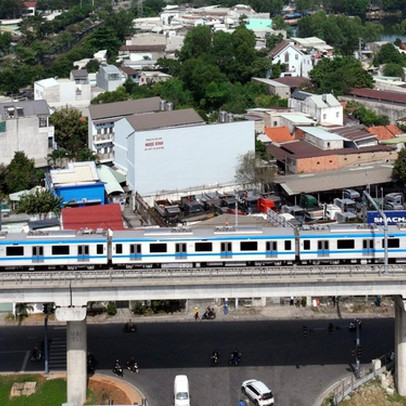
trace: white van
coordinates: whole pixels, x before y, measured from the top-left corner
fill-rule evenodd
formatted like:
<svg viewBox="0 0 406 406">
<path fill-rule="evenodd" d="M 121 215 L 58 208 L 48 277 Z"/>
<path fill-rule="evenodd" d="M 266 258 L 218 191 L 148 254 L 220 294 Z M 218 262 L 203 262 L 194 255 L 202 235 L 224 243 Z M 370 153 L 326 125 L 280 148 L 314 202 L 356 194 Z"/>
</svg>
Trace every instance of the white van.
<svg viewBox="0 0 406 406">
<path fill-rule="evenodd" d="M 177 406 L 190 406 L 189 384 L 188 379 L 186 375 L 178 375 L 175 377 L 174 384 L 174 405 Z"/>
</svg>

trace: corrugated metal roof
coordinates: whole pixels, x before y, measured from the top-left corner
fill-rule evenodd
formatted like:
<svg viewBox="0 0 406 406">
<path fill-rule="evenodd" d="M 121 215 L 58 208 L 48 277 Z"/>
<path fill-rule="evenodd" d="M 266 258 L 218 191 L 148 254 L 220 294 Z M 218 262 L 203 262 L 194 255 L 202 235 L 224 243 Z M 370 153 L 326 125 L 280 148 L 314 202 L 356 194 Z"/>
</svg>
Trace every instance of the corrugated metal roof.
<svg viewBox="0 0 406 406">
<path fill-rule="evenodd" d="M 406 93 L 402 92 L 388 91 L 375 90 L 377 89 L 360 88 L 362 89 L 351 89 L 349 92 L 350 95 L 353 95 L 358 97 L 365 98 L 378 101 L 385 102 L 400 104 L 406 104 Z"/>
<path fill-rule="evenodd" d="M 98 182 L 100 180 L 99 175 L 97 171 L 95 161 L 90 161 L 88 162 L 69 162 L 67 169 L 56 169 L 50 170 L 50 175 L 52 182 L 54 186 L 63 185 L 77 184 L 90 183 Z"/>
<path fill-rule="evenodd" d="M 143 113 L 159 111 L 160 109 L 160 102 L 163 100 L 159 97 L 153 97 L 149 98 L 146 98 L 134 100 L 130 100 L 119 102 L 101 104 L 93 105 L 89 106 L 89 110 L 90 118 L 93 120 L 105 119 L 110 118 L 127 116 L 133 114 L 139 114 Z"/>
<path fill-rule="evenodd" d="M 105 165 L 102 165 L 98 167 L 98 171 L 100 178 L 101 181 L 105 183 L 104 187 L 105 185 L 106 194 L 109 195 L 113 193 L 124 193 L 124 191 L 120 185 L 116 178 L 111 171 L 111 168 Z"/>
<path fill-rule="evenodd" d="M 100 228 L 105 230 L 109 229 L 114 230 L 124 230 L 124 229 L 120 205 L 118 203 L 102 205 L 96 205 L 74 208 L 65 208 L 61 210 L 61 223 L 64 230 L 78 230 L 86 228 L 95 230 Z"/>
<path fill-rule="evenodd" d="M 273 80 L 277 82 L 284 84 L 292 88 L 295 88 L 307 83 L 310 83 L 309 79 L 308 79 L 304 77 L 288 76 L 277 78 Z"/>
<path fill-rule="evenodd" d="M 155 113 L 148 113 L 141 115 L 134 115 L 126 118 L 126 119 L 135 131 L 141 131 L 150 130 L 158 128 L 166 128 L 175 126 L 205 124 L 204 120 L 199 115 L 195 110 L 190 108 L 190 109 L 166 111 Z"/>
<path fill-rule="evenodd" d="M 309 174 L 287 175 L 276 178 L 274 182 L 280 185 L 286 192 L 289 196 L 297 195 L 304 193 L 314 193 L 331 190 L 348 188 L 363 187 L 368 184 L 372 185 L 392 182 L 391 178 L 393 166 L 388 164 L 382 164 L 380 165 L 374 164 L 372 165 L 364 165 L 346 169 L 320 172 Z"/>
<path fill-rule="evenodd" d="M 300 127 L 296 127 L 300 130 L 304 132 L 312 135 L 318 138 L 328 141 L 339 140 L 339 141 L 346 140 L 344 137 L 335 133 L 327 131 L 324 128 L 320 127 L 302 126 Z"/>
<path fill-rule="evenodd" d="M 292 113 L 286 112 L 288 113 L 280 113 L 281 117 L 290 121 L 294 124 L 298 125 L 303 124 L 307 124 L 311 125 L 316 123 L 316 120 L 313 119 L 308 117 L 303 114 L 297 113 Z"/>
</svg>

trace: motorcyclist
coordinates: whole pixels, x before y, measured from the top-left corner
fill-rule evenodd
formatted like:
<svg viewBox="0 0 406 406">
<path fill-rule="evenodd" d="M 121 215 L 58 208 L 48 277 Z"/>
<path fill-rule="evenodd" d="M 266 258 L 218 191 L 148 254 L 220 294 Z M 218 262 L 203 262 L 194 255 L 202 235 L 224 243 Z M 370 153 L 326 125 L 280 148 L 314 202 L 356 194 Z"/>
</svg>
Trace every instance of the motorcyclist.
<svg viewBox="0 0 406 406">
<path fill-rule="evenodd" d="M 219 360 L 219 353 L 217 349 L 215 349 L 212 354 L 211 357 L 212 364 L 217 364 Z"/>
<path fill-rule="evenodd" d="M 231 361 L 236 364 L 240 362 L 241 354 L 236 347 L 232 352 L 230 358 Z"/>
<path fill-rule="evenodd" d="M 139 372 L 138 365 L 135 360 L 134 357 L 131 357 L 127 363 L 127 368 L 132 372 Z"/>
</svg>

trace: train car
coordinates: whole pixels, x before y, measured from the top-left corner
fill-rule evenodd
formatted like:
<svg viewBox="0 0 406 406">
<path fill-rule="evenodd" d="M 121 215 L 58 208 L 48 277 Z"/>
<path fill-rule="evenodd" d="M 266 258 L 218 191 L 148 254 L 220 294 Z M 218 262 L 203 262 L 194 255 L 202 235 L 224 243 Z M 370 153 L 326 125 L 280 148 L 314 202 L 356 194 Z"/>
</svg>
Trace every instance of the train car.
<svg viewBox="0 0 406 406">
<path fill-rule="evenodd" d="M 314 264 L 325 263 L 335 264 L 342 263 L 383 263 L 385 254 L 384 243 L 384 231 L 383 227 L 372 224 L 330 224 L 304 227 L 300 230 L 298 243 L 299 251 L 299 258 L 301 263 L 310 263 Z M 406 229 L 404 225 L 388 226 L 388 260 L 392 262 L 404 262 L 406 253 Z"/>
<path fill-rule="evenodd" d="M 139 267 L 185 267 L 262 265 L 267 264 L 285 264 L 294 262 L 296 255 L 294 229 L 285 228 L 237 228 L 226 226 L 211 229 L 168 228 L 116 231 L 112 232 L 111 241 L 111 262 L 114 267 L 124 266 L 128 268 Z"/>
<path fill-rule="evenodd" d="M 108 235 L 102 231 L 93 231 L 89 230 L 75 231 L 41 231 L 25 233 L 16 233 L 0 232 L 0 269 L 17 269 L 24 268 L 32 270 L 42 268 L 67 268 L 71 269 L 82 268 L 86 268 L 91 269 L 97 266 L 106 266 L 108 263 Z"/>
</svg>

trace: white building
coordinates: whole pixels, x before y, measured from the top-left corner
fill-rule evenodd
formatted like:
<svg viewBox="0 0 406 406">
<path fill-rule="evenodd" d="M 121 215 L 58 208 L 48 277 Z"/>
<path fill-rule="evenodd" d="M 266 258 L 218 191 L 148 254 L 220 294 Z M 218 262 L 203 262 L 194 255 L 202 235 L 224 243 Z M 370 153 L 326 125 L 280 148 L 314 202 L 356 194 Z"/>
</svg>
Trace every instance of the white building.
<svg viewBox="0 0 406 406">
<path fill-rule="evenodd" d="M 33 159 L 36 167 L 42 167 L 47 165 L 47 156 L 52 152 L 54 145 L 54 128 L 49 122 L 50 111 L 46 102 L 42 100 L 38 101 L 28 101 L 1 103 L 0 106 L 0 162 L 5 165 L 8 165 L 17 151 L 22 151 L 29 159 Z"/>
<path fill-rule="evenodd" d="M 170 191 L 210 185 L 224 185 L 235 183 L 235 176 L 240 157 L 251 151 L 255 151 L 255 130 L 253 121 L 245 121 L 206 125 L 192 108 L 186 110 L 168 111 L 150 115 L 149 121 L 145 115 L 136 117 L 125 117 L 116 123 L 114 143 L 115 143 L 115 165 L 127 172 L 127 183 L 132 190 L 144 195 L 152 194 L 162 191 Z"/>
<path fill-rule="evenodd" d="M 321 125 L 343 125 L 343 107 L 337 99 L 331 94 L 318 95 L 296 90 L 288 100 L 288 107 L 311 116 Z"/>
<path fill-rule="evenodd" d="M 284 75 L 297 76 L 301 76 L 309 78 L 309 74 L 313 67 L 312 59 L 311 55 L 305 53 L 296 47 L 295 48 L 294 43 L 288 40 L 284 40 L 278 44 L 269 54 L 273 65 L 278 63 L 283 64 L 288 68 L 284 73 Z"/>
</svg>

